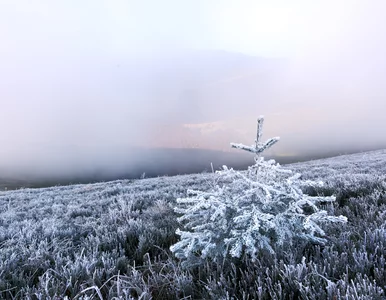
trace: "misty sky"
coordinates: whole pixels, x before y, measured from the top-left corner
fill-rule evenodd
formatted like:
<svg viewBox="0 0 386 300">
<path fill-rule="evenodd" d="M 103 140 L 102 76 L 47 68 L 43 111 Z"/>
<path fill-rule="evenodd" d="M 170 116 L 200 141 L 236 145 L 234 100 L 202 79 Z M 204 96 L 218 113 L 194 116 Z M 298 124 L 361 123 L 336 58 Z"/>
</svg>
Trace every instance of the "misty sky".
<svg viewBox="0 0 386 300">
<path fill-rule="evenodd" d="M 197 147 L 223 150 L 229 148 L 229 142 L 253 143 L 256 116 L 266 114 L 266 137 L 271 134 L 283 137 L 276 153 L 286 155 L 312 150 L 362 145 L 368 147 L 386 144 L 384 111 L 386 107 L 386 20 L 384 16 L 386 2 L 382 0 L 302 0 L 230 0 L 74 1 L 39 1 L 1 0 L 0 5 L 0 170 L 35 168 L 46 170 L 83 167 L 98 164 L 120 163 L 119 159 L 133 146 L 162 147 Z"/>
</svg>

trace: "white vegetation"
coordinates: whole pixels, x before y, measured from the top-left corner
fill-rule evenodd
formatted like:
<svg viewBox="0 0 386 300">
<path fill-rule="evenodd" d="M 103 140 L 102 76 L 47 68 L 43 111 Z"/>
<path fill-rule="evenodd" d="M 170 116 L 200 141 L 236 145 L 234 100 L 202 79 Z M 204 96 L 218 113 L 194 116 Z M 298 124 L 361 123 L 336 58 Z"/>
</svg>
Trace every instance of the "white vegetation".
<svg viewBox="0 0 386 300">
<path fill-rule="evenodd" d="M 235 143 L 231 143 L 231 147 L 238 149 L 241 149 L 255 154 L 258 155 L 275 144 L 280 140 L 280 137 L 277 137 L 271 138 L 264 143 L 261 142 L 262 133 L 263 127 L 264 118 L 265 117 L 261 116 L 258 118 L 257 125 L 257 136 L 255 140 L 255 145 L 249 146 L 248 146 L 241 144 Z"/>
<path fill-rule="evenodd" d="M 224 166 L 222 170 L 216 172 L 217 180 L 225 183 L 220 186 L 216 183 L 210 191 L 188 190 L 188 197 L 177 199 L 178 206 L 174 210 L 180 214 L 178 221 L 182 223 L 185 229 L 179 229 L 175 232 L 182 237 L 180 241 L 170 247 L 171 251 L 186 264 L 193 264 L 203 258 L 211 258 L 216 261 L 220 261 L 230 255 L 238 258 L 245 254 L 256 260 L 260 250 L 267 250 L 273 254 L 277 246 L 291 245 L 296 241 L 301 239 L 322 245 L 326 243 L 325 233 L 321 226 L 327 222 L 347 222 L 347 218 L 343 216 L 329 216 L 325 210 L 321 210 L 318 204 L 335 201 L 335 196 L 321 197 L 305 195 L 301 189 L 305 186 L 321 186 L 322 182 L 305 181 L 301 180 L 300 175 L 282 167 L 273 160 L 266 161 L 259 155 L 278 141 L 280 138 L 272 138 L 261 144 L 262 128 L 264 119 L 261 115 L 258 120 L 258 127 L 255 145 L 249 146 L 231 143 L 232 147 L 248 151 L 256 154 L 254 165 L 249 167 L 247 172 L 239 172 Z"/>
<path fill-rule="evenodd" d="M 0 299 L 99 299 L 138 299 L 244 299 L 246 294 L 251 299 L 385 299 L 386 283 L 385 259 L 386 255 L 386 150 L 371 152 L 307 162 L 291 165 L 291 169 L 302 174 L 302 178 L 325 181 L 324 186 L 310 189 L 313 194 L 336 195 L 335 213 L 347 216 L 351 222 L 322 227 L 329 239 L 324 249 L 308 247 L 281 247 L 271 244 L 275 254 L 265 253 L 258 263 L 251 263 L 249 259 L 239 260 L 236 267 L 233 260 L 225 259 L 223 264 L 213 265 L 209 259 L 195 270 L 182 269 L 179 260 L 169 254 L 168 247 L 175 243 L 175 230 L 180 225 L 176 220 L 177 214 L 173 210 L 177 198 L 186 196 L 186 189 L 214 192 L 212 178 L 218 178 L 217 185 L 230 186 L 228 177 L 209 173 L 118 181 L 81 185 L 59 186 L 47 188 L 0 191 Z M 247 176 L 249 171 L 242 171 L 242 175 Z M 303 260 L 304 250 L 309 254 Z"/>
</svg>

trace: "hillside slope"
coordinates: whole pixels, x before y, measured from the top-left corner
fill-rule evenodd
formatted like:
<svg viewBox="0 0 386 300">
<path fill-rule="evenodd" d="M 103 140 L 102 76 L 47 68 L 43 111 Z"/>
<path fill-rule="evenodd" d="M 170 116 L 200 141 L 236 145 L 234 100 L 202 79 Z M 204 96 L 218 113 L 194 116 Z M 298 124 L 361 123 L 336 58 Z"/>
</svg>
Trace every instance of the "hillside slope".
<svg viewBox="0 0 386 300">
<path fill-rule="evenodd" d="M 179 263 L 170 253 L 169 247 L 177 241 L 175 230 L 179 227 L 173 207 L 176 198 L 185 196 L 187 189 L 209 190 L 214 183 L 214 175 L 210 173 L 134 180 L 121 180 L 102 183 L 0 192 L 0 299 L 30 299 L 64 297 L 90 297 L 108 299 L 120 296 L 124 299 L 179 299 L 186 297 L 196 299 L 219 299 L 229 295 L 239 298 L 246 294 L 263 299 L 300 297 L 310 299 L 327 299 L 353 295 L 367 299 L 384 299 L 386 290 L 386 270 L 384 260 L 386 256 L 386 150 L 382 150 L 290 165 L 288 167 L 304 174 L 304 178 L 319 178 L 327 183 L 324 187 L 308 192 L 327 195 L 337 194 L 337 203 L 328 209 L 333 214 L 346 216 L 349 221 L 347 225 L 327 228 L 329 242 L 324 249 L 310 245 L 300 245 L 291 251 L 278 248 L 275 254 L 263 253 L 258 263 L 253 263 L 246 257 L 238 261 L 229 258 L 222 266 L 212 265 L 210 261 L 199 269 L 189 270 L 182 269 Z"/>
</svg>

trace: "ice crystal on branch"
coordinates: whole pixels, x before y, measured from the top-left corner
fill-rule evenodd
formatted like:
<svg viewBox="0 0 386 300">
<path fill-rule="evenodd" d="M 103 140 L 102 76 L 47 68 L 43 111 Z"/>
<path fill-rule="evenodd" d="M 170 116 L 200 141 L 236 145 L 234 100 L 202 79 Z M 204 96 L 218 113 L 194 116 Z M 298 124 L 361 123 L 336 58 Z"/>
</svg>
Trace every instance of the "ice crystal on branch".
<svg viewBox="0 0 386 300">
<path fill-rule="evenodd" d="M 259 117 L 256 142 L 254 146 L 248 147 L 241 144 L 232 144 L 233 147 L 256 153 L 255 164 L 249 167 L 247 171 L 241 172 L 223 166 L 222 170 L 216 172 L 217 182 L 223 182 L 222 186 L 216 185 L 210 192 L 188 190 L 188 194 L 186 198 L 177 199 L 178 206 L 174 210 L 181 215 L 177 220 L 184 225 L 184 229 L 177 230 L 177 234 L 181 236 L 181 240 L 171 247 L 171 251 L 179 258 L 189 265 L 208 257 L 217 261 L 223 259 L 229 255 L 233 257 L 240 257 L 244 254 L 256 259 L 260 250 L 267 250 L 274 253 L 275 246 L 287 244 L 291 245 L 295 240 L 303 239 L 318 244 L 324 244 L 326 240 L 322 225 L 328 222 L 347 222 L 346 218 L 342 216 L 337 217 L 328 215 L 326 211 L 319 209 L 319 203 L 334 202 L 336 197 L 317 197 L 303 194 L 302 189 L 303 185 L 320 185 L 320 182 L 302 181 L 300 175 L 282 167 L 273 160 L 266 161 L 258 155 L 280 139 L 273 138 L 264 143 L 260 142 L 262 134 L 263 117 Z"/>
<path fill-rule="evenodd" d="M 264 143 L 261 143 L 262 132 L 264 120 L 264 116 L 260 116 L 258 119 L 257 124 L 257 136 L 255 140 L 255 145 L 250 146 L 242 145 L 244 144 L 231 143 L 231 146 L 234 148 L 245 150 L 256 154 L 257 156 L 264 151 L 272 146 L 279 141 L 280 138 L 278 137 L 271 138 Z"/>
</svg>

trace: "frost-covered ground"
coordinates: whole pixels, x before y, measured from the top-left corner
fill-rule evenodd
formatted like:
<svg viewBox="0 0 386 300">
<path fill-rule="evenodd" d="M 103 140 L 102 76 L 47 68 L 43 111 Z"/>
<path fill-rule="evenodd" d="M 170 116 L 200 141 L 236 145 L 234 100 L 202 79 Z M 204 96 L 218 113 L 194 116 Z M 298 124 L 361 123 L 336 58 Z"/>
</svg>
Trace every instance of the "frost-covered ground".
<svg viewBox="0 0 386 300">
<path fill-rule="evenodd" d="M 306 191 L 314 194 L 327 195 L 336 194 L 337 201 L 333 210 L 334 214 L 347 216 L 349 222 L 345 225 L 327 227 L 329 242 L 323 249 L 310 245 L 301 245 L 293 249 L 277 249 L 276 254 L 262 253 L 261 259 L 253 263 L 247 258 L 226 260 L 223 265 L 213 265 L 209 260 L 206 265 L 185 271 L 169 251 L 169 247 L 179 239 L 175 232 L 179 225 L 173 208 L 176 198 L 185 196 L 187 189 L 209 190 L 213 183 L 213 174 L 201 174 L 134 180 L 125 180 L 93 184 L 0 192 L 0 299 L 61 299 L 65 297 L 83 299 L 184 299 L 296 299 L 386 299 L 386 150 L 382 150 L 288 165 L 290 169 L 302 173 L 305 179 L 321 179 L 326 183 L 325 187 Z"/>
<path fill-rule="evenodd" d="M 386 174 L 386 150 L 379 150 L 375 151 L 372 151 L 348 155 L 343 155 L 325 159 L 314 160 L 306 162 L 296 163 L 288 165 L 290 168 L 299 172 L 308 178 L 321 178 L 325 180 L 328 177 L 334 174 Z"/>
</svg>

